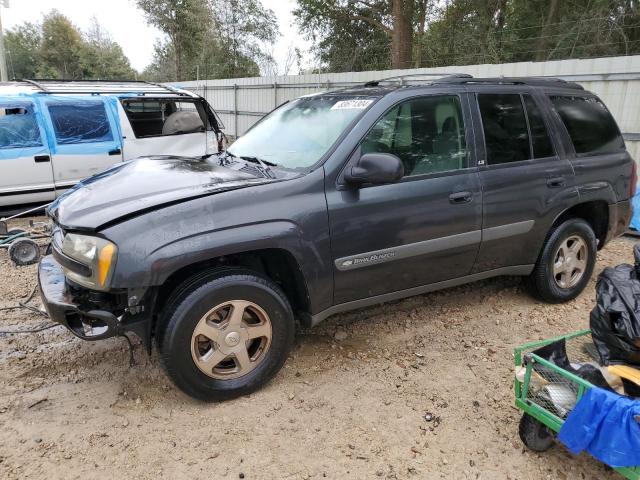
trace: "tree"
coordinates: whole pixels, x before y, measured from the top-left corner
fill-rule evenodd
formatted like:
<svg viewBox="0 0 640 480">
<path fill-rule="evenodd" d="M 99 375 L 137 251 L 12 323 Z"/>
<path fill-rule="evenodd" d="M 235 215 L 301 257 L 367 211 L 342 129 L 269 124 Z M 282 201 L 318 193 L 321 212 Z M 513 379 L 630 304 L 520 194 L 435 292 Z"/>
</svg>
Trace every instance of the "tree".
<svg viewBox="0 0 640 480">
<path fill-rule="evenodd" d="M 63 15 L 56 10 L 53 10 L 45 16 L 42 25 L 42 40 L 39 53 L 42 60 L 45 75 L 63 79 L 71 79 L 82 78 L 82 71 L 80 65 L 80 60 L 84 46 L 81 34 L 77 28 Z"/>
<path fill-rule="evenodd" d="M 413 60 L 414 41 L 416 34 L 420 35 L 424 29 L 429 0 L 334 0 L 330 1 L 316 0 L 298 0 L 298 7 L 293 11 L 301 28 L 310 38 L 324 40 L 324 48 L 328 48 L 327 42 L 343 41 L 343 37 L 330 38 L 336 33 L 350 30 L 381 33 L 388 43 L 389 59 L 387 66 L 394 68 L 411 68 Z"/>
<path fill-rule="evenodd" d="M 42 39 L 41 33 L 41 29 L 39 25 L 27 22 L 5 33 L 5 43 L 7 55 L 8 70 L 10 78 L 35 78 L 39 69 L 41 64 L 39 55 L 39 51 Z"/>
<path fill-rule="evenodd" d="M 314 51 L 324 70 L 335 71 L 389 68 L 419 67 L 559 59 L 630 54 L 640 52 L 640 5 L 636 0 L 455 0 L 306 0 L 298 0 L 298 6 L 294 13 L 300 28 L 315 44 Z M 380 54 L 388 52 L 389 61 L 380 61 Z"/>
<path fill-rule="evenodd" d="M 174 60 L 175 80 L 185 80 L 185 66 L 193 62 L 200 52 L 206 35 L 210 30 L 212 18 L 210 5 L 204 0 L 136 0 L 137 5 L 144 13 L 148 23 L 155 26 L 168 36 L 170 43 L 170 50 Z M 162 49 L 167 53 L 166 44 Z"/>
<path fill-rule="evenodd" d="M 80 62 L 84 78 L 109 79 L 129 79 L 137 77 L 137 73 L 131 67 L 128 59 L 119 44 L 113 41 L 108 33 L 101 26 L 94 16 L 90 27 L 84 36 L 85 41 L 80 56 Z"/>
<path fill-rule="evenodd" d="M 223 66 L 230 76 L 235 77 L 245 74 L 248 61 L 258 64 L 272 60 L 271 56 L 264 50 L 263 45 L 273 44 L 279 33 L 274 12 L 263 7 L 259 0 L 215 0 L 214 28 L 211 35 L 219 38 L 219 45 L 228 56 Z"/>
<path fill-rule="evenodd" d="M 200 78 L 224 78 L 244 76 L 256 76 L 260 74 L 259 65 L 267 65 L 271 58 L 265 47 L 273 43 L 278 33 L 275 15 L 272 11 L 263 7 L 259 0 L 136 0 L 139 7 L 143 9 L 148 21 L 159 28 L 166 34 L 166 38 L 155 45 L 154 59 L 143 74 L 144 78 L 160 81 L 191 79 L 196 78 L 198 70 Z"/>
<path fill-rule="evenodd" d="M 7 58 L 10 75 L 15 78 L 103 79 L 125 79 L 134 78 L 138 75 L 131 67 L 120 46 L 110 38 L 95 18 L 87 32 L 83 33 L 63 15 L 53 9 L 44 19 L 42 24 L 25 23 L 6 33 Z"/>
</svg>

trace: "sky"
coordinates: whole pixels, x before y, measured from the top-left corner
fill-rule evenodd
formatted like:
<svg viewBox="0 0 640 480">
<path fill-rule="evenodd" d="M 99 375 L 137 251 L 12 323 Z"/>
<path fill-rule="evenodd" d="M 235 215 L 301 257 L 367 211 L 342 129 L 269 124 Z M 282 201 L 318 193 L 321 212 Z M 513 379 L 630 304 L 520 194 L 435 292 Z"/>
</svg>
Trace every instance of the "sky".
<svg viewBox="0 0 640 480">
<path fill-rule="evenodd" d="M 94 15 L 99 22 L 115 41 L 119 43 L 135 69 L 141 71 L 151 62 L 154 42 L 163 35 L 154 27 L 148 26 L 141 11 L 137 8 L 132 0 L 55 0 L 10 0 L 10 7 L 1 10 L 3 28 L 10 29 L 26 21 L 33 22 L 40 22 L 46 13 L 55 8 L 65 15 L 77 26 L 82 29 L 87 29 Z M 296 46 L 304 52 L 308 49 L 308 44 L 301 39 L 297 28 L 293 23 L 292 11 L 296 5 L 296 0 L 261 0 L 265 7 L 272 9 L 276 15 L 281 35 L 273 48 L 272 53 L 278 64 L 281 74 L 290 46 Z M 304 66 L 308 66 L 308 54 L 305 54 L 303 62 Z"/>
</svg>

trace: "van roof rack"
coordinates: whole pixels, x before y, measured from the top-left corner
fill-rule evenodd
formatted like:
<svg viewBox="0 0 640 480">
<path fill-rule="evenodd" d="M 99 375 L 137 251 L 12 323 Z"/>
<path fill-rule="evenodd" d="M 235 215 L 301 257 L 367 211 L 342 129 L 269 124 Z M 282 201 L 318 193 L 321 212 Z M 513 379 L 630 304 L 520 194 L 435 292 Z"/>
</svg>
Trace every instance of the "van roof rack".
<svg viewBox="0 0 640 480">
<path fill-rule="evenodd" d="M 154 83 L 140 80 L 70 80 L 48 79 L 19 79 L 15 82 L 22 82 L 38 89 L 41 93 L 52 94 L 113 94 L 136 93 L 145 95 L 154 94 L 173 94 L 183 96 L 192 96 L 188 93 L 177 89 L 171 86 Z"/>
<path fill-rule="evenodd" d="M 434 72 L 426 72 L 424 73 L 405 74 L 388 77 L 381 79 L 369 81 L 364 84 L 365 87 L 373 87 L 378 86 L 381 82 L 385 82 L 394 80 L 398 80 L 402 81 L 407 78 L 416 77 L 444 77 L 441 79 L 468 79 L 473 78 L 472 75 L 461 73 L 444 72 L 440 73 Z"/>
</svg>

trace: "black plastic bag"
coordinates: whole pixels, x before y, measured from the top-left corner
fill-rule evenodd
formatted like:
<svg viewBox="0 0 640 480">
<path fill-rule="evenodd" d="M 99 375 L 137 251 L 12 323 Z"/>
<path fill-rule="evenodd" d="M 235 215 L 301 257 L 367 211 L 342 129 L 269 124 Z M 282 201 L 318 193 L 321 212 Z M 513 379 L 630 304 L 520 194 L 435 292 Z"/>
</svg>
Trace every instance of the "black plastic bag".
<svg viewBox="0 0 640 480">
<path fill-rule="evenodd" d="M 640 367 L 640 244 L 634 247 L 635 266 L 625 264 L 607 268 L 599 275 L 596 287 L 596 305 L 590 315 L 590 323 L 593 341 L 599 353 L 602 365 L 619 364 L 627 364 Z"/>
<path fill-rule="evenodd" d="M 586 380 L 596 386 L 611 391 L 612 389 L 599 369 L 595 366 L 587 363 L 583 364 L 576 363 L 572 365 L 567 355 L 565 338 L 536 349 L 532 352 L 542 358 L 575 375 Z M 541 377 L 551 383 L 556 383 L 559 379 L 556 372 L 536 362 L 532 367 Z M 566 382 L 566 386 L 577 392 L 577 384 L 573 382 Z"/>
</svg>

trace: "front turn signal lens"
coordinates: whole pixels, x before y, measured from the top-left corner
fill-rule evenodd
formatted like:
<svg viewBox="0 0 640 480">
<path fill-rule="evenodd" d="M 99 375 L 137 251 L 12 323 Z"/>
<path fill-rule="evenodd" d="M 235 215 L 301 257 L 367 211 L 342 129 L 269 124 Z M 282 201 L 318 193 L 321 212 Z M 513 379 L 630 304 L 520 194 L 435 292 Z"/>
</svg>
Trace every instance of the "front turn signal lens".
<svg viewBox="0 0 640 480">
<path fill-rule="evenodd" d="M 114 244 L 109 244 L 104 245 L 100 250 L 98 258 L 98 280 L 101 286 L 105 288 L 109 274 L 111 270 L 112 261 L 114 257 L 116 252 L 116 248 Z"/>
</svg>

